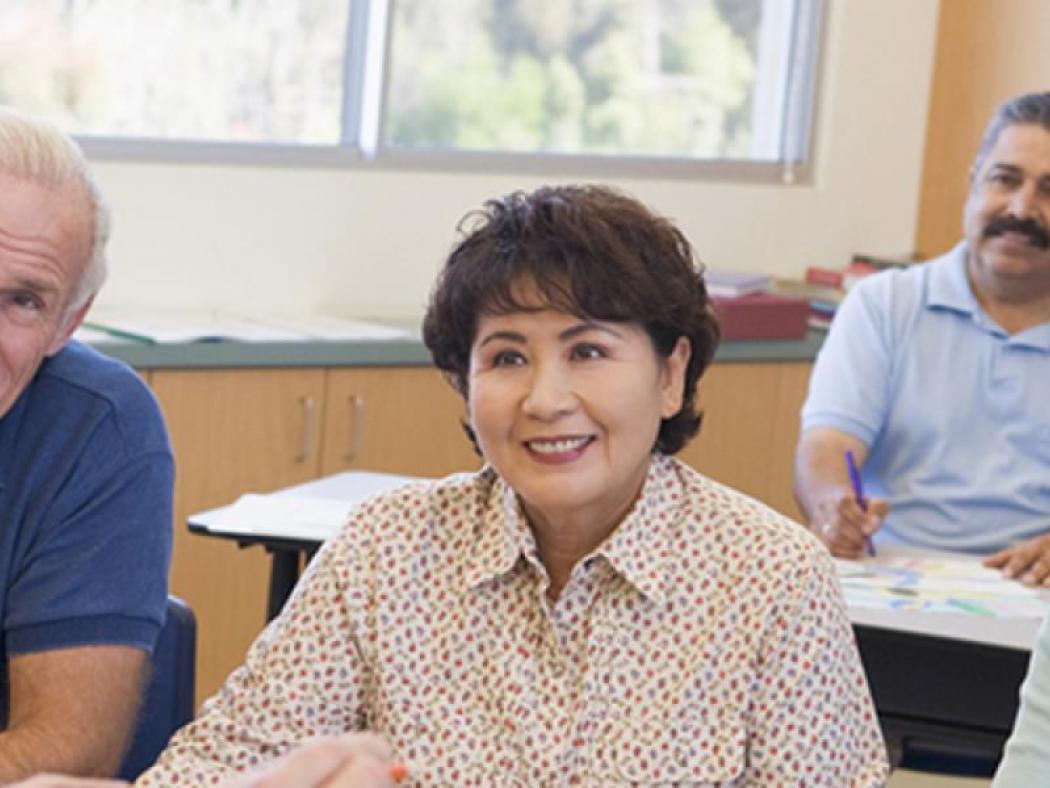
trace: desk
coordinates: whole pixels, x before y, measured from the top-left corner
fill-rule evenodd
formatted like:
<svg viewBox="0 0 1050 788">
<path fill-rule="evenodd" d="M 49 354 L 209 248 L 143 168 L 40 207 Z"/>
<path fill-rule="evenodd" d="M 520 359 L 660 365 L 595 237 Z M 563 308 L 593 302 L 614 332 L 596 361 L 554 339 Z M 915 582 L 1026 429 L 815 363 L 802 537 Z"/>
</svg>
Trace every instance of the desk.
<svg viewBox="0 0 1050 788">
<path fill-rule="evenodd" d="M 1018 689 L 1024 677 L 1040 622 L 1036 619 L 994 619 L 966 615 L 851 607 L 849 612 L 879 717 L 890 747 L 904 754 L 904 765 L 922 769 L 922 756 L 910 757 L 911 753 L 931 752 L 964 758 L 975 752 L 988 764 L 997 761 L 1013 724 L 1019 702 Z M 304 540 L 290 535 L 226 533 L 216 524 L 221 508 L 190 517 L 191 530 L 222 538 L 234 539 L 243 546 L 261 544 L 274 556 L 267 611 L 270 618 L 278 614 L 298 578 L 301 555 L 311 556 L 319 546 L 318 540 Z M 354 501 L 413 480 L 409 477 L 349 471 L 278 492 Z"/>
<path fill-rule="evenodd" d="M 989 777 L 1011 731 L 1019 704 L 1019 687 L 1024 678 L 1040 624 L 1040 619 L 998 619 L 956 614 L 903 611 L 850 607 L 849 613 L 881 723 L 891 750 L 904 759 L 902 765 L 920 770 L 935 761 L 956 760 L 963 769 L 967 762 Z"/>
<path fill-rule="evenodd" d="M 271 555 L 272 566 L 267 601 L 267 621 L 272 620 L 279 613 L 298 581 L 302 559 L 310 560 L 322 543 L 315 537 L 304 538 L 292 532 L 283 535 L 251 533 L 226 530 L 221 523 L 222 515 L 228 507 L 220 507 L 189 516 L 188 527 L 192 532 L 236 541 L 241 548 L 261 544 Z M 283 496 L 308 496 L 337 499 L 353 504 L 371 495 L 415 481 L 416 477 L 382 473 L 349 471 L 287 488 L 273 494 Z"/>
</svg>

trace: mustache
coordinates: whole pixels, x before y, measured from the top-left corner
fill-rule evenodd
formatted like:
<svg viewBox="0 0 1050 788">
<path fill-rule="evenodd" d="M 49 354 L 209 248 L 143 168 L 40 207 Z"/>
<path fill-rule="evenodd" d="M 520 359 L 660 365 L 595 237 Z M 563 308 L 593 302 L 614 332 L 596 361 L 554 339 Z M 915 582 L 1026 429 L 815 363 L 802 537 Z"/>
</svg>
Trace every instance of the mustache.
<svg viewBox="0 0 1050 788">
<path fill-rule="evenodd" d="M 1034 219 L 1021 219 L 1011 216 L 1003 216 L 990 219 L 983 232 L 983 236 L 987 238 L 995 237 L 1008 232 L 1015 232 L 1025 235 L 1032 244 L 1038 248 L 1045 249 L 1050 248 L 1050 231 Z"/>
</svg>

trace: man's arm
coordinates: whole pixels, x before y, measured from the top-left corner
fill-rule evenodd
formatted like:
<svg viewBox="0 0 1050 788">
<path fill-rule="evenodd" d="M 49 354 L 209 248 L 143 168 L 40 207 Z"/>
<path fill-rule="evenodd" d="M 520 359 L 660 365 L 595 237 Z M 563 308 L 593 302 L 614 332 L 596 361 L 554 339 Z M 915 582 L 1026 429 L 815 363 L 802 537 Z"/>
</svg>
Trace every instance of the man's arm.
<svg viewBox="0 0 1050 788">
<path fill-rule="evenodd" d="M 0 782 L 7 783 L 43 771 L 99 776 L 113 775 L 119 767 L 129 741 L 139 704 L 147 668 L 147 657 L 144 651 L 133 647 L 108 645 L 66 648 L 14 656 L 9 661 L 10 702 L 8 728 L 0 734 Z"/>
<path fill-rule="evenodd" d="M 811 530 L 828 546 L 834 556 L 846 558 L 858 558 L 863 554 L 867 538 L 877 530 L 889 509 L 884 499 L 868 499 L 866 511 L 860 508 L 852 489 L 845 461 L 845 452 L 851 451 L 860 466 L 867 460 L 868 448 L 861 440 L 845 432 L 829 427 L 815 427 L 805 431 L 800 438 L 795 457 L 794 494 Z"/>
</svg>

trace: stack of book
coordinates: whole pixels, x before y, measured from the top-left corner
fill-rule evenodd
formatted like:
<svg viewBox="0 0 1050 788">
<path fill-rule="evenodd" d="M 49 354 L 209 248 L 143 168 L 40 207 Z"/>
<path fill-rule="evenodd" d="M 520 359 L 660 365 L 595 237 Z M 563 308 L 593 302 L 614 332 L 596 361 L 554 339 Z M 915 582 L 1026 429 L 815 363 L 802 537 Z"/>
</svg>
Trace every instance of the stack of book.
<svg viewBox="0 0 1050 788">
<path fill-rule="evenodd" d="M 792 296 L 769 292 L 772 276 L 765 274 L 714 269 L 705 272 L 705 283 L 721 327 L 723 340 L 791 340 L 804 338 L 807 332 L 808 304 L 803 300 Z"/>
<path fill-rule="evenodd" d="M 847 265 L 841 268 L 814 266 L 807 267 L 802 279 L 776 277 L 769 286 L 771 292 L 804 299 L 809 305 L 808 323 L 810 327 L 826 330 L 830 325 L 838 306 L 849 289 L 864 277 L 888 268 L 902 267 L 916 261 L 914 257 L 888 258 L 862 254 L 855 254 Z"/>
<path fill-rule="evenodd" d="M 712 297 L 734 298 L 766 290 L 772 278 L 769 274 L 719 269 L 710 269 L 704 272 L 704 279 L 708 295 Z"/>
<path fill-rule="evenodd" d="M 800 299 L 807 305 L 807 327 L 824 330 L 828 328 L 835 313 L 844 296 L 844 291 L 839 288 L 821 284 L 816 284 L 804 279 L 777 277 L 772 282 L 770 288 L 773 293 Z"/>
</svg>

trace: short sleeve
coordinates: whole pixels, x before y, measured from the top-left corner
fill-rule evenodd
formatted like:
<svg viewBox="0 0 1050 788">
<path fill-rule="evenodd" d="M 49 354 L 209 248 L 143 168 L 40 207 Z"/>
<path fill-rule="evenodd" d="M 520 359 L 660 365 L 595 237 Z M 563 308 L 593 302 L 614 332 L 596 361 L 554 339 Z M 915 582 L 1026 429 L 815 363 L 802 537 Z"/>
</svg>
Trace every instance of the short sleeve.
<svg viewBox="0 0 1050 788">
<path fill-rule="evenodd" d="M 892 342 L 888 334 L 890 301 L 888 297 L 892 271 L 865 279 L 852 289 L 837 312 L 827 337 L 818 355 L 811 375 L 808 396 L 802 410 L 802 430 L 818 427 L 833 427 L 856 437 L 867 445 L 871 446 L 886 417 L 892 371 Z"/>
<path fill-rule="evenodd" d="M 4 598 L 4 637 L 8 655 L 84 645 L 109 644 L 129 645 L 151 651 L 164 618 L 172 533 L 173 461 L 159 408 L 144 386 L 130 395 L 130 413 L 59 423 L 62 433 L 48 449 L 52 462 L 42 464 L 40 493 L 25 515 Z"/>
</svg>

